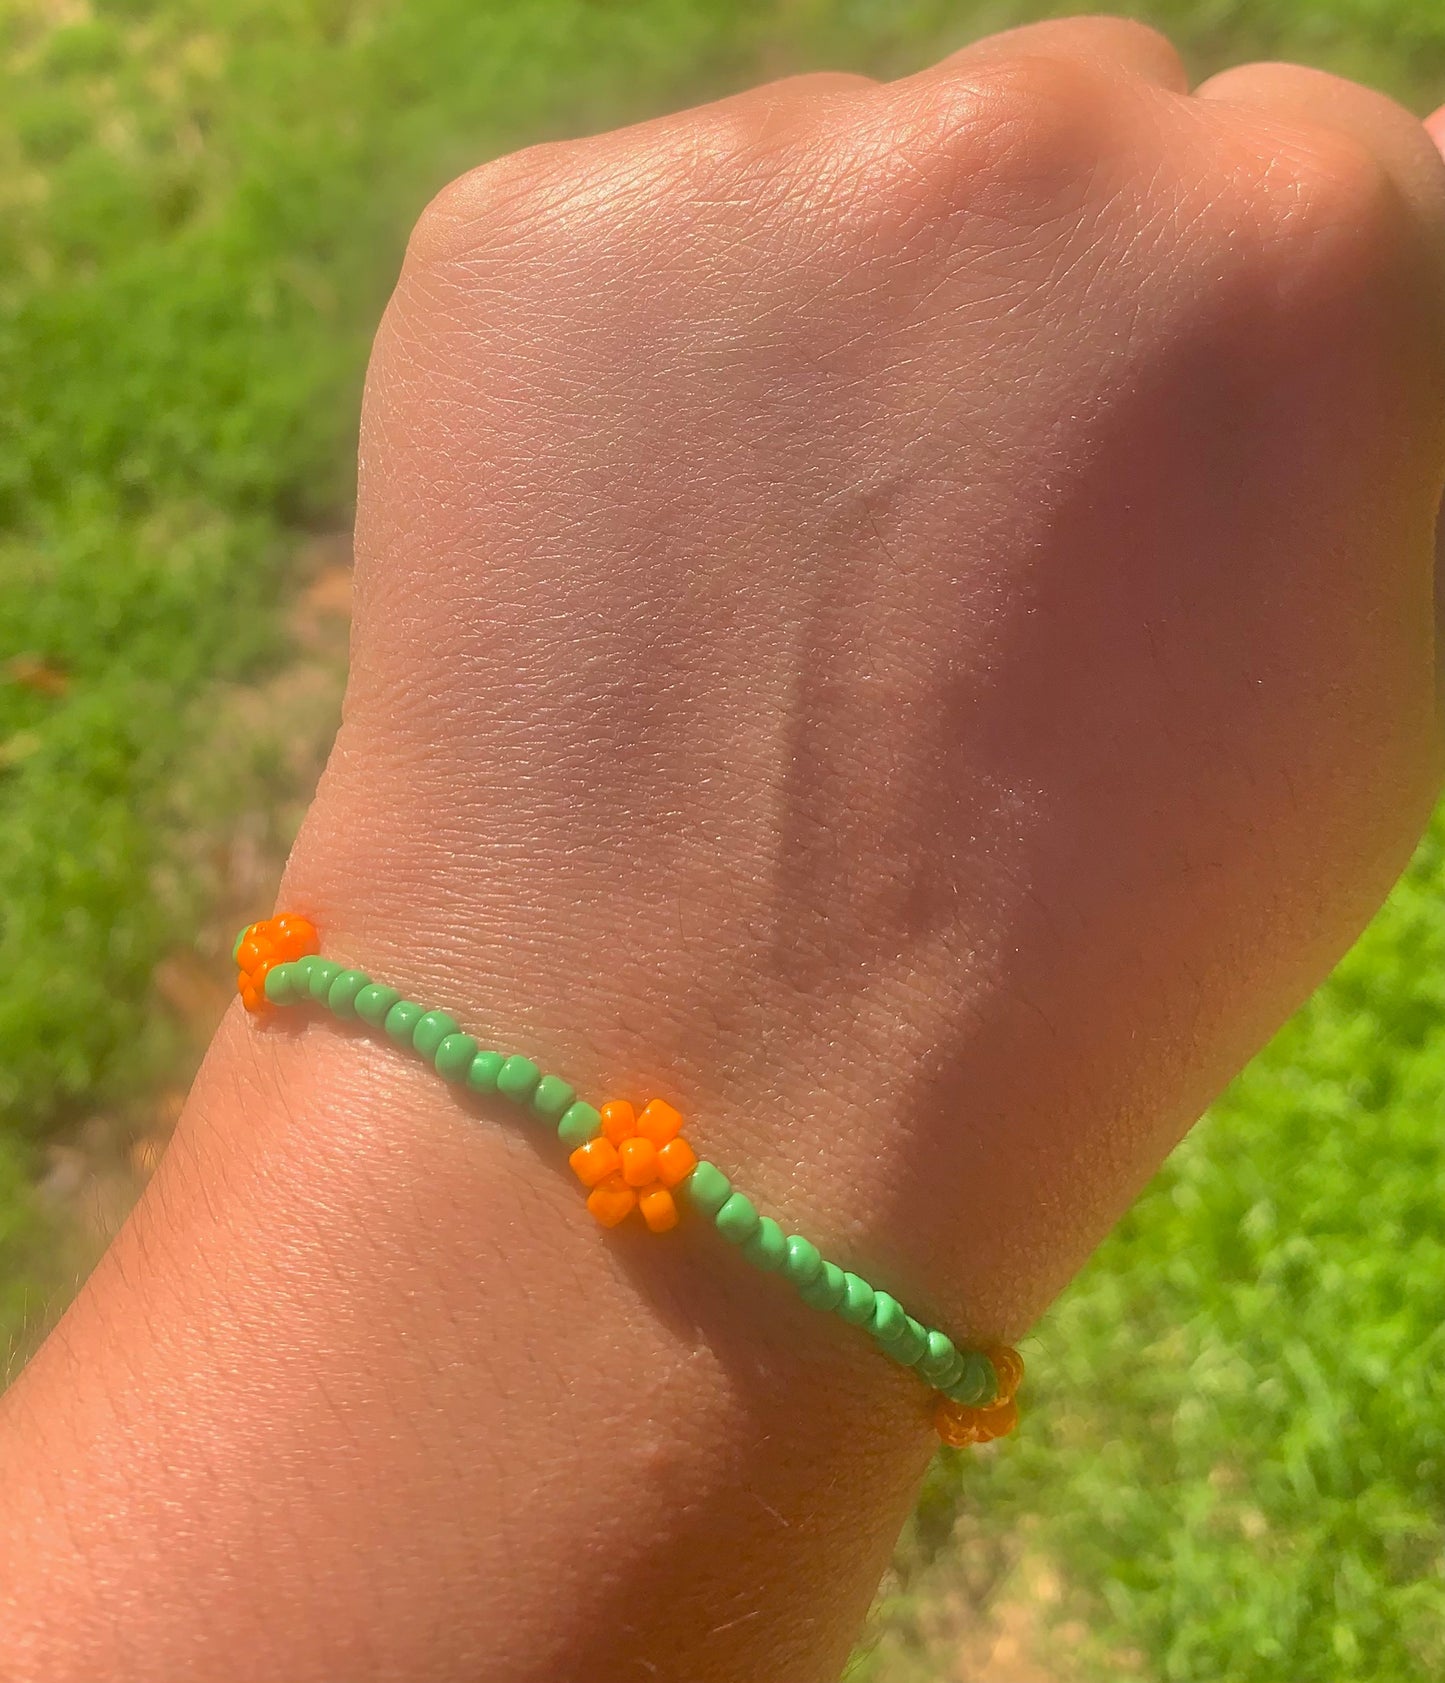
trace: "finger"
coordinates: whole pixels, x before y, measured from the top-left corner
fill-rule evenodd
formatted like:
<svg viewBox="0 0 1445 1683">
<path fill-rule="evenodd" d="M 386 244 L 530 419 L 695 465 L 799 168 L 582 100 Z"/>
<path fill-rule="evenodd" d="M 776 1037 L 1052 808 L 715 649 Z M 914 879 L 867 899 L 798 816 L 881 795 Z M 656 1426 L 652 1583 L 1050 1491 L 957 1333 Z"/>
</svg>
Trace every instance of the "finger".
<svg viewBox="0 0 1445 1683">
<path fill-rule="evenodd" d="M 1196 91 L 1198 97 L 1348 136 L 1364 147 L 1384 167 L 1414 213 L 1424 235 L 1445 271 L 1445 161 L 1427 129 L 1415 116 L 1383 94 L 1338 77 L 1297 65 L 1260 63 L 1238 67 L 1209 79 Z"/>
<path fill-rule="evenodd" d="M 1012 58 L 1042 57 L 1075 60 L 1132 75 L 1141 80 L 1178 92 L 1188 92 L 1188 74 L 1173 44 L 1160 32 L 1128 18 L 1088 16 L 1039 22 L 989 36 L 948 56 L 936 65 L 903 81 L 921 83 L 967 75 L 980 66 Z"/>
<path fill-rule="evenodd" d="M 1433 143 L 1441 153 L 1445 156 L 1445 105 L 1425 119 L 1424 126 Z"/>
</svg>

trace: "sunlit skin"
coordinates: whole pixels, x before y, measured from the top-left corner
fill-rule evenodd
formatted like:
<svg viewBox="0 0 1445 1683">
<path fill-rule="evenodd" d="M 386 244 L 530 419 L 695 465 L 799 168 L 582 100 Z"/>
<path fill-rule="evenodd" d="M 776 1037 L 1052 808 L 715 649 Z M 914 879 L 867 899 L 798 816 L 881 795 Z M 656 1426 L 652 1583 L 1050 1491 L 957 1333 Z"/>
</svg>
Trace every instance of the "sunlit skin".
<svg viewBox="0 0 1445 1683">
<path fill-rule="evenodd" d="M 288 870 L 281 903 L 315 918 L 326 950 L 603 1096 L 676 1104 L 692 1146 L 744 1180 L 761 1205 L 965 1340 L 1024 1336 L 1203 1107 L 1343 953 L 1410 854 L 1439 779 L 1432 545 L 1445 464 L 1445 168 L 1419 121 L 1374 93 L 1290 66 L 1238 69 L 1191 91 L 1169 45 L 1137 25 L 1084 19 L 994 37 L 902 82 L 809 76 L 617 133 L 517 154 L 454 183 L 423 215 L 375 345 L 363 413 L 353 663 L 342 732 Z M 822 1683 L 837 1676 L 933 1445 L 926 1390 L 841 1323 L 805 1311 L 684 1218 L 668 1233 L 594 1222 L 564 1156 L 377 1041 L 308 1012 L 267 1023 L 236 1004 L 218 1034 L 173 1144 L 133 1221 L 0 1410 L 0 1672 L 10 1679 L 448 1679 Z"/>
</svg>

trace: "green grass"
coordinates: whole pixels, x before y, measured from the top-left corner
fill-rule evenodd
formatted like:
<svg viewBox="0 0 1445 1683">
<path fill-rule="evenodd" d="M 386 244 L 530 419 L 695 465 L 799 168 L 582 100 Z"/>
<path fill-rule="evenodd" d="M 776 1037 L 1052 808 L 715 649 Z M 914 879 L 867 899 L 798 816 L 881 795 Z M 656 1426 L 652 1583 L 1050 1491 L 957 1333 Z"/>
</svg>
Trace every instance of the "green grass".
<svg viewBox="0 0 1445 1683">
<path fill-rule="evenodd" d="M 217 686 L 255 680 L 287 655 L 281 612 L 303 535 L 348 519 L 357 400 L 367 344 L 410 222 L 431 191 L 466 165 L 539 136 L 583 131 L 796 68 L 825 64 L 896 74 L 975 34 L 1047 8 L 915 0 L 126 0 L 86 8 L 0 0 L 0 662 L 26 654 L 66 682 L 52 694 L 0 663 L 0 1337 L 17 1326 L 48 1282 L 44 1227 L 24 1186 L 32 1145 L 71 1120 L 146 1090 L 179 1056 L 177 1036 L 150 985 L 159 958 L 191 944 L 213 883 L 187 846 L 185 781 L 207 748 Z M 1085 1598 L 1099 1677 L 1413 1683 L 1445 1672 L 1439 1119 L 1445 1087 L 1445 934 L 1441 934 L 1442 840 L 1438 829 L 1388 910 L 1325 991 L 1216 1109 L 1036 1336 L 1029 1429 L 1003 1455 L 938 1463 L 923 1512 L 934 1531 L 966 1507 L 989 1547 L 1026 1531 Z M 1133 9 L 1172 30 L 1199 74 L 1241 57 L 1288 55 L 1373 80 L 1423 109 L 1445 95 L 1445 11 L 1433 0 L 1166 0 Z M 203 768 L 216 802 L 256 798 L 256 773 L 239 764 Z"/>
<path fill-rule="evenodd" d="M 939 1458 L 928 1495 L 932 1527 L 966 1509 L 996 1536 L 1019 1532 L 1063 1565 L 1098 1641 L 1097 1675 L 1231 1683 L 1411 1683 L 1445 1674 L 1445 1350 L 1442 1114 L 1445 1110 L 1445 819 L 1438 820 L 1388 906 L 1328 984 L 1220 1101 L 1027 1345 L 1033 1378 L 1027 1426 L 1005 1452 L 988 1459 Z M 1147 1664 L 1120 1672 L 1109 1648 L 1141 1649 Z"/>
<path fill-rule="evenodd" d="M 40 8 L 10 7 L 0 70 L 0 367 L 0 651 L 38 656 L 70 680 L 60 698 L 0 680 L 0 1136 L 26 1138 L 151 1076 L 170 1044 L 148 988 L 153 965 L 194 923 L 194 887 L 157 868 L 167 833 L 171 777 L 204 714 L 194 702 L 212 684 L 255 675 L 282 653 L 276 611 L 296 530 L 346 519 L 357 403 L 367 344 L 412 215 L 453 170 L 536 134 L 595 124 L 723 74 L 747 8 L 659 3 L 611 8 L 573 0 L 479 6 L 470 0 L 388 7 L 135 1 L 62 29 L 40 27 Z"/>
</svg>

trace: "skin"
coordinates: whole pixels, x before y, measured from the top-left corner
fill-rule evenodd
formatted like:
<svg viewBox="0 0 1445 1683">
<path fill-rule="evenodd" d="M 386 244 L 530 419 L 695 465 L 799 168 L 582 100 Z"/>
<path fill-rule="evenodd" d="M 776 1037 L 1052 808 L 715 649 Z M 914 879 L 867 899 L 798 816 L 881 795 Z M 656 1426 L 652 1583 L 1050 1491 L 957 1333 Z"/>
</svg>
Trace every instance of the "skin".
<svg viewBox="0 0 1445 1683">
<path fill-rule="evenodd" d="M 455 182 L 423 215 L 375 346 L 363 416 L 353 668 L 342 730 L 281 895 L 321 923 L 326 950 L 568 1073 L 585 1093 L 677 1102 L 694 1141 L 783 1219 L 961 1336 L 1017 1338 L 1029 1328 L 1213 1095 L 1322 977 L 1383 897 L 1421 829 L 1439 780 L 1432 545 L 1445 465 L 1445 167 L 1417 120 L 1374 93 L 1287 65 L 1241 68 L 1190 92 L 1168 43 L 1136 25 L 1094 18 L 995 36 L 903 82 L 806 77 L 611 135 L 520 153 Z M 926 1393 L 848 1329 L 807 1313 L 699 1230 L 600 1232 L 548 1142 L 363 1036 L 304 1013 L 260 1027 L 235 1009 L 218 1034 L 171 1149 L 131 1224 L 0 1411 L 0 1670 L 13 1679 L 825 1680 L 837 1676 L 931 1449 Z"/>
</svg>

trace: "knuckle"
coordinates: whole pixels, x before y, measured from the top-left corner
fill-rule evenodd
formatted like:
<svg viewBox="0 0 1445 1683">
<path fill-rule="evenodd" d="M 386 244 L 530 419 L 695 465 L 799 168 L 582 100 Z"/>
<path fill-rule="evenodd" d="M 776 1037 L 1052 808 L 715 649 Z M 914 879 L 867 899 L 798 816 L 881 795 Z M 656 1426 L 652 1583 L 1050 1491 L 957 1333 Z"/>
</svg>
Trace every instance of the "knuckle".
<svg viewBox="0 0 1445 1683">
<path fill-rule="evenodd" d="M 1362 141 L 1346 133 L 1321 128 L 1299 131 L 1280 161 L 1284 176 L 1273 195 L 1274 233 L 1292 264 L 1336 268 L 1385 255 L 1396 249 L 1411 225 L 1404 199 L 1387 165 Z"/>
<path fill-rule="evenodd" d="M 556 203 L 557 189 L 574 163 L 575 146 L 567 142 L 548 142 L 528 147 L 467 171 L 443 187 L 424 208 L 413 229 L 407 247 L 406 264 L 409 269 L 437 268 L 464 261 L 495 244 L 505 244 L 522 229 L 532 226 Z"/>
<path fill-rule="evenodd" d="M 1179 52 L 1169 34 L 1164 30 L 1139 18 L 1124 16 L 1108 16 L 1108 23 L 1113 45 L 1129 43 L 1140 56 L 1146 53 L 1152 54 L 1158 64 L 1182 72 L 1182 63 Z"/>
<path fill-rule="evenodd" d="M 1099 161 L 1117 141 L 1119 91 L 1113 78 L 1082 61 L 1042 56 L 1022 56 L 982 66 L 939 87 L 914 115 L 911 142 L 923 159 L 941 168 L 946 200 L 1013 222 L 1038 223 L 1076 210 L 1097 172 Z"/>
<path fill-rule="evenodd" d="M 1384 382 L 1395 399 L 1427 390 L 1436 414 L 1445 353 L 1444 326 L 1438 304 L 1438 267 L 1404 185 L 1364 137 L 1322 125 L 1295 123 L 1285 129 L 1276 124 L 1250 128 L 1245 177 L 1254 188 L 1236 201 L 1253 207 L 1246 219 L 1247 235 L 1238 250 L 1274 342 L 1288 356 L 1327 346 L 1337 377 Z"/>
</svg>

